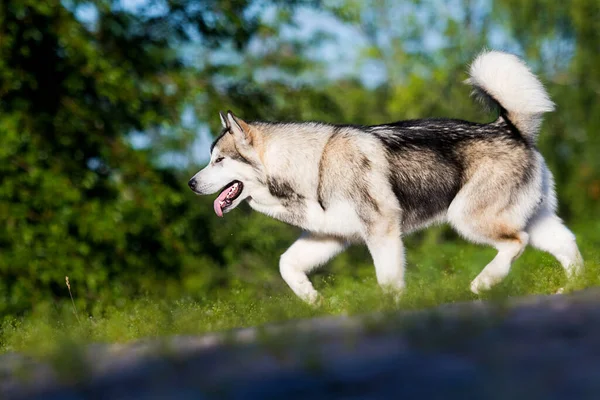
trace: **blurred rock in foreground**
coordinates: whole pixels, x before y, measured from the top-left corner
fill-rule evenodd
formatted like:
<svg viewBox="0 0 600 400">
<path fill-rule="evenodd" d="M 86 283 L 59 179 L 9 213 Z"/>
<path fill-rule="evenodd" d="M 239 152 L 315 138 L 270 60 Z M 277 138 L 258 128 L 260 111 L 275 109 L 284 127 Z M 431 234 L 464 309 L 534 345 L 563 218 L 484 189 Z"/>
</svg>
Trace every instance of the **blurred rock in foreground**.
<svg viewBox="0 0 600 400">
<path fill-rule="evenodd" d="M 0 387 L 2 398 L 35 399 L 187 399 L 222 398 L 249 399 L 432 399 L 600 399 L 600 289 L 591 289 L 567 295 L 537 296 L 512 300 L 500 305 L 480 302 L 454 304 L 427 311 L 354 317 L 331 317 L 198 337 L 179 337 L 120 345 L 95 345 L 60 356 L 50 362 L 43 362 L 15 354 L 0 355 Z"/>
</svg>

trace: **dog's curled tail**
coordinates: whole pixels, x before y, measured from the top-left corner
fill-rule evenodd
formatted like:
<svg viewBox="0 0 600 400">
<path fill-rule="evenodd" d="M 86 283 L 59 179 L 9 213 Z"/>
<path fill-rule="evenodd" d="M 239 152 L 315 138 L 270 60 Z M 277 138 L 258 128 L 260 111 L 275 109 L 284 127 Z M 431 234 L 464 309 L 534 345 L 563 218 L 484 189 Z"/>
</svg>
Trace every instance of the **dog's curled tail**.
<svg viewBox="0 0 600 400">
<path fill-rule="evenodd" d="M 540 81 L 519 58 L 511 54 L 497 51 L 485 51 L 474 60 L 470 67 L 470 77 L 466 82 L 473 86 L 475 95 L 485 101 L 500 106 L 501 114 L 506 118 L 526 137 L 533 141 L 536 140 L 543 114 L 554 110 L 554 105 Z"/>
</svg>

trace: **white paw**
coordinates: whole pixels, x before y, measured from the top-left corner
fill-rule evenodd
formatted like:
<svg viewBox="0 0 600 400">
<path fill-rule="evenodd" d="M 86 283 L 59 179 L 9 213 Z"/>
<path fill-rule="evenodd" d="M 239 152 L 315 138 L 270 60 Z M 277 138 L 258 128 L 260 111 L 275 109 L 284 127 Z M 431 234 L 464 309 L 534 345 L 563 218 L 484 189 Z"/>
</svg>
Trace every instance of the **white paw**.
<svg viewBox="0 0 600 400">
<path fill-rule="evenodd" d="M 489 277 L 479 275 L 471 282 L 470 289 L 473 293 L 478 295 L 482 293 L 481 292 L 489 290 L 493 285 L 495 283 L 494 280 Z"/>
<path fill-rule="evenodd" d="M 583 264 L 578 263 L 574 263 L 569 266 L 566 271 L 567 278 L 570 280 L 574 280 L 582 275 L 584 271 Z"/>
<path fill-rule="evenodd" d="M 316 291 L 312 291 L 307 293 L 302 296 L 301 297 L 302 300 L 309 305 L 314 307 L 318 307 L 322 305 L 324 301 L 323 297 Z"/>
<path fill-rule="evenodd" d="M 389 286 L 382 287 L 385 294 L 391 296 L 395 304 L 397 305 L 400 303 L 404 290 L 404 285 L 399 285 L 393 286 L 389 285 Z"/>
</svg>

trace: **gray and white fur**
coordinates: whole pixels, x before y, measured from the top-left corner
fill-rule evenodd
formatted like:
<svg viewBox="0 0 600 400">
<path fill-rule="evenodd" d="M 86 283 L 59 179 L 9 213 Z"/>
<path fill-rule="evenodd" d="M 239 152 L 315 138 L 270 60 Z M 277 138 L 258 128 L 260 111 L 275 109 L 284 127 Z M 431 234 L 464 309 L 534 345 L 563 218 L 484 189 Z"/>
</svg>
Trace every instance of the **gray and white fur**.
<svg viewBox="0 0 600 400">
<path fill-rule="evenodd" d="M 401 236 L 435 223 L 447 222 L 463 237 L 473 242 L 494 246 L 498 251 L 496 256 L 471 283 L 471 290 L 476 293 L 489 289 L 508 274 L 512 263 L 528 244 L 555 255 L 570 277 L 581 271 L 583 262 L 573 235 L 556 214 L 557 203 L 552 176 L 535 144 L 543 114 L 555 107 L 540 82 L 517 56 L 494 51 L 480 54 L 471 65 L 469 82 L 478 96 L 498 107 L 500 114 L 495 121 L 485 124 L 449 119 L 409 120 L 374 126 L 336 125 L 314 122 L 275 123 L 271 122 L 246 122 L 229 112 L 221 117 L 223 131 L 212 145 L 210 163 L 190 180 L 189 185 L 196 194 L 206 195 L 221 192 L 214 205 L 217 216 L 230 211 L 244 200 L 255 210 L 303 229 L 304 233 L 280 258 L 280 273 L 291 289 L 306 302 L 314 303 L 320 298 L 306 275 L 355 242 L 365 242 L 373 258 L 378 284 L 398 294 L 404 287 L 405 255 Z"/>
</svg>

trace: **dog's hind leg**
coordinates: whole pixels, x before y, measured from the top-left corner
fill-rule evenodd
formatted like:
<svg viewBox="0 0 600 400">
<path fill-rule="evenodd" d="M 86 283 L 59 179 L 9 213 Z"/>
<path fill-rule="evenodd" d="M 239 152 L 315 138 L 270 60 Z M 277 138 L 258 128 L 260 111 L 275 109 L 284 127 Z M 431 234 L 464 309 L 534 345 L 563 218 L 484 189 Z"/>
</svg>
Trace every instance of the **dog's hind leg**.
<svg viewBox="0 0 600 400">
<path fill-rule="evenodd" d="M 319 294 L 314 288 L 307 275 L 310 271 L 323 264 L 342 251 L 347 247 L 347 243 L 340 239 L 327 236 L 321 236 L 308 233 L 304 233 L 281 257 L 279 266 L 282 277 L 296 295 L 309 304 L 315 304 L 319 298 Z"/>
<path fill-rule="evenodd" d="M 474 179 L 459 192 L 449 207 L 447 215 L 449 223 L 464 237 L 476 243 L 486 244 L 494 246 L 498 251 L 495 257 L 470 284 L 471 291 L 477 294 L 490 288 L 505 278 L 508 274 L 512 264 L 521 254 L 529 242 L 529 236 L 525 229 L 528 211 L 534 207 L 536 196 L 522 189 L 508 186 L 498 191 L 500 177 L 485 173 L 481 179 Z"/>
<path fill-rule="evenodd" d="M 520 232 L 509 238 L 497 242 L 493 245 L 498 251 L 496 256 L 481 272 L 471 283 L 471 291 L 477 294 L 484 290 L 488 290 L 507 276 L 510 270 L 513 261 L 521 255 L 527 244 L 529 235 L 524 232 Z"/>
<path fill-rule="evenodd" d="M 565 226 L 557 215 L 551 210 L 547 208 L 542 208 L 536 215 L 527 226 L 527 231 L 530 236 L 530 244 L 536 248 L 552 254 L 561 264 L 567 274 L 568 278 L 572 278 L 582 272 L 583 266 L 583 260 L 576 243 L 574 234 Z"/>
</svg>

